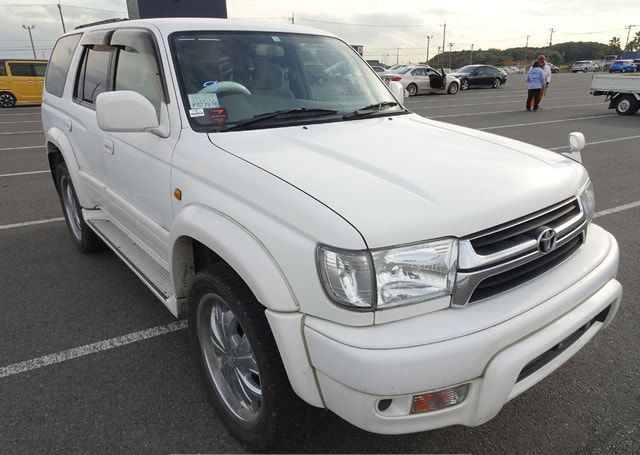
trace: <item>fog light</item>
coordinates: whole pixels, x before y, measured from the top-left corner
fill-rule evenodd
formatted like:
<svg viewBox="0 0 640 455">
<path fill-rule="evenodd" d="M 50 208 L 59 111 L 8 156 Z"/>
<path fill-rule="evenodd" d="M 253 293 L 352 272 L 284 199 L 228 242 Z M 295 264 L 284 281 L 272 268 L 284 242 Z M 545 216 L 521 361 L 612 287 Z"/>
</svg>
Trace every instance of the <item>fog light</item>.
<svg viewBox="0 0 640 455">
<path fill-rule="evenodd" d="M 447 389 L 415 395 L 412 400 L 411 413 L 418 413 L 435 411 L 459 404 L 466 398 L 469 388 L 469 384 L 464 384 L 462 385 Z"/>
</svg>

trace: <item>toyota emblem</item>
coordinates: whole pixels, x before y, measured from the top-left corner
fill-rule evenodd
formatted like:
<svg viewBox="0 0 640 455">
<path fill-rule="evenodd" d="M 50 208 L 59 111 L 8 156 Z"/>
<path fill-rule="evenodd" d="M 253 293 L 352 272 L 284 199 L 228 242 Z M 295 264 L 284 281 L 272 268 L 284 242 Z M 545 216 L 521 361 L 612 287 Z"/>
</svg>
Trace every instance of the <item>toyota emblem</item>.
<svg viewBox="0 0 640 455">
<path fill-rule="evenodd" d="M 537 242 L 539 251 L 543 253 L 547 253 L 551 251 L 555 248 L 557 238 L 555 230 L 545 227 L 541 229 L 540 233 L 537 238 Z"/>
</svg>

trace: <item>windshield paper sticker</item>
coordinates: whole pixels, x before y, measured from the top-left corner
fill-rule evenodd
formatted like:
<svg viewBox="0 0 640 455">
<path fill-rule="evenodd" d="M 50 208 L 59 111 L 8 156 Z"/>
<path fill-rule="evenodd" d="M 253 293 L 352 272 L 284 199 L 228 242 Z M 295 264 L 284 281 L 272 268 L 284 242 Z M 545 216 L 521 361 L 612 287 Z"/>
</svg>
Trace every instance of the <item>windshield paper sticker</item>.
<svg viewBox="0 0 640 455">
<path fill-rule="evenodd" d="M 204 110 L 200 108 L 196 109 L 190 109 L 189 112 L 189 116 L 193 118 L 194 117 L 202 117 L 206 114 L 204 114 Z"/>
<path fill-rule="evenodd" d="M 281 42 L 281 39 L 277 36 L 273 36 L 271 37 L 274 42 Z"/>
<path fill-rule="evenodd" d="M 214 93 L 198 93 L 194 94 L 189 94 L 188 97 L 191 110 L 192 109 L 207 109 L 216 108 L 220 107 L 217 95 Z"/>
</svg>

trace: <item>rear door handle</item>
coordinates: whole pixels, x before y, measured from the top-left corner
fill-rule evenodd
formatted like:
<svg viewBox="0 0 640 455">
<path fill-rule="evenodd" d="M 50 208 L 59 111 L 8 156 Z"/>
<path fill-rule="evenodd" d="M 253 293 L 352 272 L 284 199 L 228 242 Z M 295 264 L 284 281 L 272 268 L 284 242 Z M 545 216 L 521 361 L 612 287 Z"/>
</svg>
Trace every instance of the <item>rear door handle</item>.
<svg viewBox="0 0 640 455">
<path fill-rule="evenodd" d="M 104 144 L 104 151 L 112 155 L 114 154 L 114 143 L 113 141 L 109 139 L 105 139 Z"/>
</svg>

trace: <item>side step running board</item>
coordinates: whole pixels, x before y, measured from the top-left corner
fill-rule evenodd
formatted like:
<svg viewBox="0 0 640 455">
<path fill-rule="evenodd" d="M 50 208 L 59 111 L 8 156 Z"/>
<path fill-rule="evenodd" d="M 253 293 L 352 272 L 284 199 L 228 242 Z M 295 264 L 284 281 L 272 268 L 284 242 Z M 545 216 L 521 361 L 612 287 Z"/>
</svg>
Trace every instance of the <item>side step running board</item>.
<svg viewBox="0 0 640 455">
<path fill-rule="evenodd" d="M 160 265 L 139 246 L 124 232 L 113 223 L 107 220 L 95 219 L 86 221 L 96 233 L 155 294 L 159 298 L 169 307 L 174 306 L 175 302 L 173 286 L 169 272 Z"/>
</svg>

